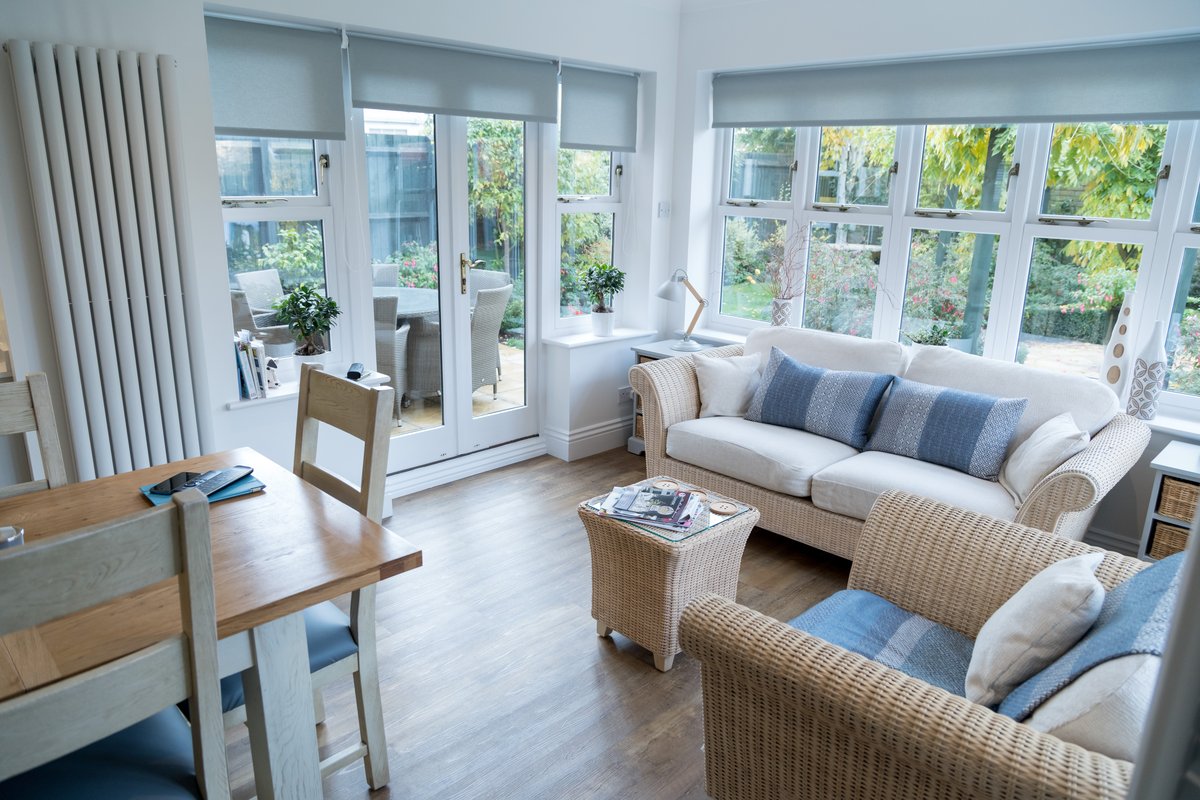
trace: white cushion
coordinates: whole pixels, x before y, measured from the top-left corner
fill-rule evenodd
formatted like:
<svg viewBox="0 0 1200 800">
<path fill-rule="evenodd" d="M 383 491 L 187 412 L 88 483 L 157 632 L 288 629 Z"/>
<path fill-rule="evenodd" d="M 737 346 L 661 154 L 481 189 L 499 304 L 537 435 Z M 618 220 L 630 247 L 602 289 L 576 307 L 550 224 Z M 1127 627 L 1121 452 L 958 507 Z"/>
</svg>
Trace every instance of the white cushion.
<svg viewBox="0 0 1200 800">
<path fill-rule="evenodd" d="M 913 345 L 911 358 L 903 377 L 924 383 L 999 396 L 1028 398 L 1029 403 L 1018 425 L 1009 450 L 1010 454 L 1042 424 L 1065 411 L 1070 412 L 1077 426 L 1093 435 L 1106 425 L 1120 409 L 1115 394 L 1098 380 L 1078 375 L 1070 375 L 972 355 L 947 347 Z"/>
<path fill-rule="evenodd" d="M 778 347 L 786 354 L 806 364 L 829 369 L 897 374 L 903 374 L 907 360 L 906 348 L 895 342 L 867 339 L 842 334 L 799 328 L 770 326 L 756 329 L 747 335 L 744 350 L 744 355 L 759 355 L 765 364 L 772 346 Z"/>
<path fill-rule="evenodd" d="M 737 417 L 709 417 L 679 422 L 668 429 L 666 448 L 669 457 L 764 488 L 799 497 L 809 496 L 812 475 L 831 464 L 854 455 L 858 452 L 848 445 L 804 431 L 750 421 Z"/>
<path fill-rule="evenodd" d="M 760 377 L 759 367 L 760 357 L 755 355 L 720 358 L 695 358 L 694 362 L 701 402 L 700 417 L 719 416 L 744 416 L 758 386 Z"/>
<path fill-rule="evenodd" d="M 1018 508 L 1023 504 L 1034 487 L 1044 477 L 1068 459 L 1084 450 L 1090 441 L 1090 435 L 1076 426 L 1070 412 L 1065 412 L 1046 421 L 1012 452 L 1001 470 L 999 481 L 1013 497 Z"/>
<path fill-rule="evenodd" d="M 983 705 L 995 706 L 1019 685 L 1059 658 L 1085 634 L 1099 615 L 1106 592 L 1093 573 L 1104 557 L 1102 552 L 1093 552 L 1062 560 L 1050 565 L 1034 576 L 991 615 L 981 628 L 976 639 L 966 677 L 966 699 Z"/>
<path fill-rule="evenodd" d="M 921 495 L 1003 519 L 1014 519 L 1017 509 L 1007 492 L 995 482 L 976 478 L 953 469 L 889 453 L 869 451 L 835 463 L 813 476 L 811 498 L 817 507 L 861 520 L 865 519 L 878 496 L 889 489 L 898 489 Z"/>
<path fill-rule="evenodd" d="M 1110 660 L 1091 669 L 1043 703 L 1026 722 L 1031 727 L 1082 747 L 1115 758 L 1133 762 L 1142 736 L 1151 700 L 1161 665 L 1161 657 L 1149 654 L 1136 654 Z"/>
</svg>

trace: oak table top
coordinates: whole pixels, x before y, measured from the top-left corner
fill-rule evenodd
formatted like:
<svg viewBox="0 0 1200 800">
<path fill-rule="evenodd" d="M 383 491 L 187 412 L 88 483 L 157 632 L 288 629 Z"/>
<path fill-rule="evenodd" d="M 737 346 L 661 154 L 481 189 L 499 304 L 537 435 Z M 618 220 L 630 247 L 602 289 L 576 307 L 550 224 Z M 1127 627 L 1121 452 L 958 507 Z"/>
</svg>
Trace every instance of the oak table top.
<svg viewBox="0 0 1200 800">
<path fill-rule="evenodd" d="M 420 566 L 423 553 L 411 543 L 329 496 L 252 449 L 241 448 L 0 501 L 0 522 L 24 528 L 27 542 L 147 510 L 150 506 L 138 489 L 182 471 L 200 472 L 240 464 L 250 465 L 267 487 L 262 492 L 213 503 L 210 510 L 218 634 L 222 639 Z M 0 698 L 17 694 L 129 653 L 181 630 L 175 578 L 151 588 L 87 611 L 0 638 Z"/>
</svg>

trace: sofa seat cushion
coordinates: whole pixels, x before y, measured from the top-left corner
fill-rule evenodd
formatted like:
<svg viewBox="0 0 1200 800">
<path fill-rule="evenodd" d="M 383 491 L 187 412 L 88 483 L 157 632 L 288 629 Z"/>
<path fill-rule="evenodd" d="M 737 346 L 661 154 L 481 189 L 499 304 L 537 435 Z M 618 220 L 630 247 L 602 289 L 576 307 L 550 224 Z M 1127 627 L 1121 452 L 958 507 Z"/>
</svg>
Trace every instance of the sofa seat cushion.
<svg viewBox="0 0 1200 800">
<path fill-rule="evenodd" d="M 750 421 L 737 417 L 710 417 L 684 421 L 671 426 L 667 433 L 666 452 L 671 458 L 767 489 L 799 497 L 809 497 L 812 476 L 832 464 L 856 455 L 858 451 L 848 445 L 804 431 Z"/>
<path fill-rule="evenodd" d="M 788 623 L 793 627 L 959 696 L 964 694 L 965 679 L 973 645 L 970 638 L 952 629 L 908 611 L 875 594 L 860 590 L 842 590 L 827 598 Z"/>
<path fill-rule="evenodd" d="M 1070 412 L 1076 425 L 1092 436 L 1105 426 L 1121 408 L 1115 394 L 1101 382 L 1091 377 L 1065 374 L 967 354 L 948 347 L 913 345 L 911 360 L 902 377 L 910 380 L 967 391 L 1003 397 L 1028 398 L 1028 404 L 1016 427 L 1010 452 L 1048 420 L 1064 412 Z"/>
<path fill-rule="evenodd" d="M 821 509 L 863 520 L 868 514 L 878 496 L 889 489 L 903 490 L 998 518 L 1012 520 L 1017 512 L 1013 499 L 998 483 L 973 477 L 957 470 L 889 453 L 872 451 L 861 453 L 826 467 L 812 478 L 811 502 Z"/>
</svg>

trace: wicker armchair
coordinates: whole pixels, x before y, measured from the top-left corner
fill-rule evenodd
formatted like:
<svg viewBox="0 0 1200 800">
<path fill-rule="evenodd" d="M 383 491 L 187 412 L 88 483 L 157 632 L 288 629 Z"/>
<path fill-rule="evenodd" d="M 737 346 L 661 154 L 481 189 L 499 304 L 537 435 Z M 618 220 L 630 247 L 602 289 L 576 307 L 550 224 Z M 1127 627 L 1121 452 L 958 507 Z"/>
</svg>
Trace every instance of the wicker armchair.
<svg viewBox="0 0 1200 800">
<path fill-rule="evenodd" d="M 505 310 L 512 291 L 511 283 L 492 289 L 480 289 L 471 316 L 472 392 L 485 385 L 492 385 L 493 396 L 497 393 L 500 371 L 500 362 L 498 352 L 498 338 Z"/>
<path fill-rule="evenodd" d="M 1123 798 L 1133 765 L 1075 746 L 719 597 L 709 594 L 686 607 L 679 632 L 683 651 L 702 662 L 707 792 L 717 800 L 761 798 L 914 798 L 1042 798 Z M 880 497 L 864 526 L 847 586 L 873 592 L 907 609 L 973 637 L 988 617 L 1033 575 L 1051 563 L 1095 548 L 1012 523 L 1001 521 L 903 493 L 890 492 Z M 1096 573 L 1108 589 L 1146 566 L 1138 560 L 1108 553 Z"/>
<path fill-rule="evenodd" d="M 395 389 L 394 398 L 393 419 L 400 419 L 401 415 L 403 397 L 407 391 L 407 342 L 411 327 L 407 323 L 397 328 L 397 319 L 396 315 L 397 297 L 377 297 L 373 299 L 374 309 L 376 355 L 377 369 L 391 377 L 387 385 Z"/>
<path fill-rule="evenodd" d="M 762 513 L 760 527 L 852 560 L 864 521 L 818 508 L 810 500 L 770 490 L 671 458 L 666 452 L 667 432 L 671 425 L 698 417 L 701 403 L 693 358 L 717 358 L 742 355 L 743 345 L 732 345 L 695 354 L 639 364 L 629 371 L 630 383 L 642 403 L 647 476 L 666 474 L 755 505 Z M 1091 439 L 1089 446 L 1045 477 L 1033 488 L 1016 518 L 1016 522 L 1077 540 L 1083 537 L 1100 501 L 1137 461 L 1149 441 L 1150 430 L 1143 422 L 1119 413 Z"/>
<path fill-rule="evenodd" d="M 235 330 L 248 330 L 255 337 L 263 341 L 268 355 L 277 356 L 291 355 L 296 345 L 295 339 L 288 326 L 277 323 L 274 311 L 254 313 L 244 292 L 237 290 L 230 291 Z"/>
</svg>

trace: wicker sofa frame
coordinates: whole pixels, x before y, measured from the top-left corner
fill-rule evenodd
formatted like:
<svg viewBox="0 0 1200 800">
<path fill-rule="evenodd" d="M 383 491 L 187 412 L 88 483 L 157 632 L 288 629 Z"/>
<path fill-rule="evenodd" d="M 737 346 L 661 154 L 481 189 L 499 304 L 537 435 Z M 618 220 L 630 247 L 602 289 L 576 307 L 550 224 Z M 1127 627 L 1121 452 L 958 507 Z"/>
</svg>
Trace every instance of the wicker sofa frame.
<svg viewBox="0 0 1200 800">
<path fill-rule="evenodd" d="M 1070 744 L 720 597 L 708 594 L 685 607 L 679 631 L 684 652 L 701 661 L 707 791 L 715 800 L 899 798 L 930 800 L 941 798 L 1105 800 L 1125 797 L 1133 765 Z M 873 592 L 907 609 L 973 637 L 988 617 L 1038 571 L 1055 561 L 1098 549 L 1039 531 L 900 492 L 888 492 L 877 501 L 865 524 L 847 586 Z M 1148 565 L 1109 551 L 1095 574 L 1108 589 Z"/>
<path fill-rule="evenodd" d="M 647 476 L 666 474 L 756 506 L 761 512 L 760 527 L 852 560 L 864 521 L 817 508 L 809 499 L 780 493 L 671 458 L 666 451 L 667 430 L 673 424 L 699 416 L 700 400 L 693 358 L 718 358 L 742 355 L 743 345 L 732 345 L 695 354 L 644 363 L 630 369 L 630 383 L 642 402 Z M 1083 537 L 1100 500 L 1135 463 L 1149 442 L 1150 431 L 1144 423 L 1119 413 L 1093 437 L 1088 447 L 1050 473 L 1034 488 L 1020 510 L 1015 522 L 1077 540 Z"/>
</svg>

